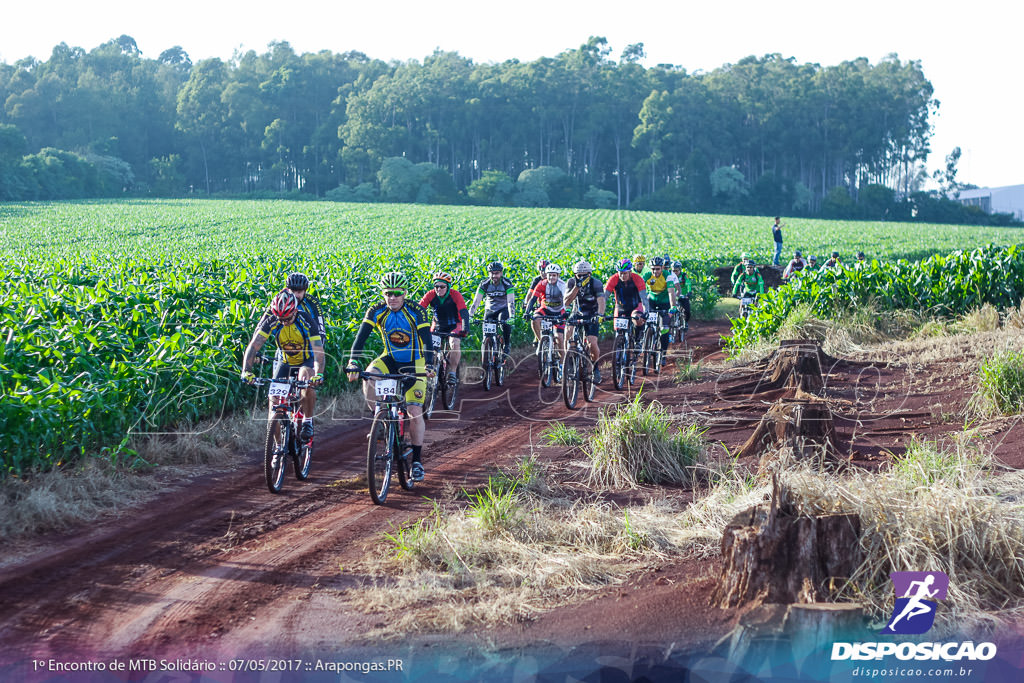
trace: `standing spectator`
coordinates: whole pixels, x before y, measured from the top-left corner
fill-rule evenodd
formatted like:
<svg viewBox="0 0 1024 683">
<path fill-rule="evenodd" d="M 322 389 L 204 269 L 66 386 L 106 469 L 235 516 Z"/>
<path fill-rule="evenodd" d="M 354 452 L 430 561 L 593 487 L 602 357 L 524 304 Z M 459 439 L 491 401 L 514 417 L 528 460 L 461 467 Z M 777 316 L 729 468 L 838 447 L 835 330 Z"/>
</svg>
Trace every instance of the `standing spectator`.
<svg viewBox="0 0 1024 683">
<path fill-rule="evenodd" d="M 779 267 L 783 243 L 783 240 L 781 218 L 776 215 L 774 224 L 772 227 L 772 232 L 774 244 L 774 249 L 772 265 Z"/>
</svg>

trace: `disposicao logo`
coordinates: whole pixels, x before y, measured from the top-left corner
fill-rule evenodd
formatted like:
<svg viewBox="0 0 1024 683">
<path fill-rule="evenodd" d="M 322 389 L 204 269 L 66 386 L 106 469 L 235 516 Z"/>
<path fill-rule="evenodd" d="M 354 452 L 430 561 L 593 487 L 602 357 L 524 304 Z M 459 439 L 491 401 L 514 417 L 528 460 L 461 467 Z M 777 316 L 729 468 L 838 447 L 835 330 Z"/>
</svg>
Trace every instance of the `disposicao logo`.
<svg viewBox="0 0 1024 683">
<path fill-rule="evenodd" d="M 934 624 L 938 601 L 946 599 L 949 585 L 949 577 L 942 572 L 894 572 L 890 574 L 894 584 L 896 599 L 892 614 L 881 635 L 918 635 L 927 632 Z M 857 642 L 859 643 L 833 642 L 831 660 L 879 660 L 892 655 L 900 660 L 987 661 L 996 655 L 996 644 L 985 642 L 976 644 L 972 642 L 890 642 Z"/>
<path fill-rule="evenodd" d="M 890 573 L 897 597 L 892 615 L 882 634 L 916 635 L 925 633 L 933 626 L 938 602 L 946 598 L 949 585 L 949 577 L 943 572 L 897 572 Z"/>
</svg>

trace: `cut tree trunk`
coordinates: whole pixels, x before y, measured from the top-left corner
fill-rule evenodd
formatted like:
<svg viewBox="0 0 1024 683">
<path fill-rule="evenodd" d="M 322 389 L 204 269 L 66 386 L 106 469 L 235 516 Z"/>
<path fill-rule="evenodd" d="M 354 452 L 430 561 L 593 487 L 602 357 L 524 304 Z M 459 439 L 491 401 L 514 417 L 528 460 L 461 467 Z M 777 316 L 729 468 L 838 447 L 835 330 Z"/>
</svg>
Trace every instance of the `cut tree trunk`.
<svg viewBox="0 0 1024 683">
<path fill-rule="evenodd" d="M 765 394 L 771 394 L 771 400 L 787 396 L 808 400 L 821 392 L 824 385 L 822 368 L 828 361 L 836 362 L 821 351 L 820 343 L 812 340 L 787 340 L 780 343 L 780 347 L 768 358 L 752 365 L 736 377 L 723 380 L 718 391 L 724 396 L 765 399 Z"/>
<path fill-rule="evenodd" d="M 740 450 L 739 457 L 770 455 L 784 448 L 792 449 L 793 455 L 799 459 L 812 457 L 824 454 L 827 458 L 836 459 L 839 453 L 837 436 L 830 407 L 823 400 L 781 400 L 770 407 L 754 432 Z M 762 468 L 767 464 L 762 462 Z"/>
<path fill-rule="evenodd" d="M 772 504 L 755 506 L 737 515 L 724 531 L 721 550 L 723 566 L 719 581 L 711 599 L 711 603 L 727 609 L 744 604 L 783 603 L 810 603 L 823 601 L 853 573 L 861 559 L 859 545 L 860 521 L 858 515 L 840 514 L 815 517 L 798 514 L 787 493 L 777 483 L 774 487 Z"/>
<path fill-rule="evenodd" d="M 714 647 L 715 653 L 743 667 L 746 672 L 759 677 L 772 678 L 772 667 L 781 662 L 793 664 L 804 662 L 804 668 L 809 664 L 821 664 L 821 659 L 811 655 L 820 651 L 824 644 L 840 641 L 864 640 L 870 637 L 865 609 L 858 603 L 833 603 L 783 604 L 768 603 L 753 608 L 741 615 L 737 626 Z M 828 680 L 827 672 L 801 671 L 808 674 L 808 679 Z"/>
</svg>

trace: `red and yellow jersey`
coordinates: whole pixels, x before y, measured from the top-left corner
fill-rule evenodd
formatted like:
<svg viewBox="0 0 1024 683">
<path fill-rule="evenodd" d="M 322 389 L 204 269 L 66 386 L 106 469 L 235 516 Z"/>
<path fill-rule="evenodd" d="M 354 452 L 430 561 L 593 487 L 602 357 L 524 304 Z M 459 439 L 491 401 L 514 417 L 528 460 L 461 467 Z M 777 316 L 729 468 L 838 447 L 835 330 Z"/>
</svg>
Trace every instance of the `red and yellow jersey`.
<svg viewBox="0 0 1024 683">
<path fill-rule="evenodd" d="M 293 323 L 285 325 L 275 317 L 268 314 L 263 317 L 256 332 L 265 339 L 273 337 L 282 353 L 285 362 L 290 365 L 301 365 L 311 358 L 314 342 L 322 343 L 318 324 L 314 322 L 306 311 L 300 309 Z"/>
</svg>

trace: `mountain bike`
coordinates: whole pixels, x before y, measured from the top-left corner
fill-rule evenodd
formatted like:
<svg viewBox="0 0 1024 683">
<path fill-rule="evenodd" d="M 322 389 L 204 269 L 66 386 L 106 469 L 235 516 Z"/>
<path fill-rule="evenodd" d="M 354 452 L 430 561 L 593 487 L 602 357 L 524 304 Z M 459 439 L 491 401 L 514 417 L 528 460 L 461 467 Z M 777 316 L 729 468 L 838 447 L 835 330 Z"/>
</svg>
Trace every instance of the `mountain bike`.
<svg viewBox="0 0 1024 683">
<path fill-rule="evenodd" d="M 622 389 L 627 383 L 631 384 L 635 381 L 636 363 L 638 352 L 631 317 L 614 317 L 615 335 L 612 360 L 613 372 L 613 381 L 615 389 Z"/>
<path fill-rule="evenodd" d="M 484 390 L 489 391 L 493 383 L 500 387 L 504 384 L 506 368 L 506 359 L 502 339 L 498 330 L 499 322 L 484 320 L 482 324 L 483 338 L 481 346 L 481 366 L 484 374 L 483 378 Z"/>
<path fill-rule="evenodd" d="M 270 492 L 277 494 L 282 490 L 287 460 L 289 456 L 293 463 L 295 475 L 298 480 L 304 480 L 308 478 L 313 453 L 313 439 L 302 441 L 298 436 L 304 416 L 300 410 L 301 391 L 311 384 L 307 381 L 301 381 L 294 377 L 276 379 L 258 378 L 253 381 L 255 386 L 269 385 L 268 394 L 273 404 L 273 414 L 269 420 L 265 445 L 264 464 L 266 483 Z"/>
<path fill-rule="evenodd" d="M 748 290 L 744 292 L 740 295 L 740 303 L 739 314 L 741 318 L 746 319 L 752 312 L 757 299 L 757 294 Z"/>
<path fill-rule="evenodd" d="M 365 380 L 373 380 L 376 399 L 374 419 L 368 436 L 367 455 L 367 480 L 371 498 L 375 504 L 383 505 L 387 497 L 393 472 L 397 470 L 400 486 L 406 490 L 412 490 L 415 484 L 411 475 L 411 449 L 405 444 L 405 434 L 408 417 L 405 393 L 408 387 L 421 374 L 381 373 L 361 371 L 359 377 Z"/>
<path fill-rule="evenodd" d="M 670 327 L 670 335 L 669 339 L 671 343 L 684 344 L 687 327 L 685 320 L 685 314 L 684 307 L 680 304 L 676 313 L 671 316 Z"/>
<path fill-rule="evenodd" d="M 642 369 L 645 375 L 660 371 L 663 355 L 660 339 L 661 325 L 660 327 L 661 310 L 649 310 L 646 314 L 646 322 L 642 334 L 640 345 L 640 351 L 643 355 Z"/>
<path fill-rule="evenodd" d="M 588 402 L 593 402 L 596 389 L 593 376 L 594 370 L 594 364 L 590 356 L 585 324 L 599 322 L 599 317 L 584 318 L 579 316 L 568 319 L 567 324 L 574 326 L 573 335 L 569 342 L 562 365 L 562 392 L 565 405 L 570 409 L 575 409 L 580 391 Z"/>
<path fill-rule="evenodd" d="M 427 387 L 424 400 L 423 411 L 424 418 L 429 420 L 432 416 L 434 411 L 438 394 L 442 396 L 442 404 L 446 410 L 453 410 L 455 405 L 460 382 L 459 374 L 457 371 L 454 383 L 448 383 L 449 357 L 451 352 L 450 339 L 454 334 L 435 331 L 431 332 L 435 359 L 434 365 L 435 377 L 426 379 Z"/>
<path fill-rule="evenodd" d="M 565 317 L 560 315 L 542 315 L 538 314 L 531 317 L 540 321 L 540 335 L 538 343 L 538 373 L 542 386 L 546 388 L 558 380 L 557 376 L 561 371 L 561 364 L 562 360 L 559 356 L 556 343 L 557 333 L 557 325 L 565 321 Z"/>
</svg>

